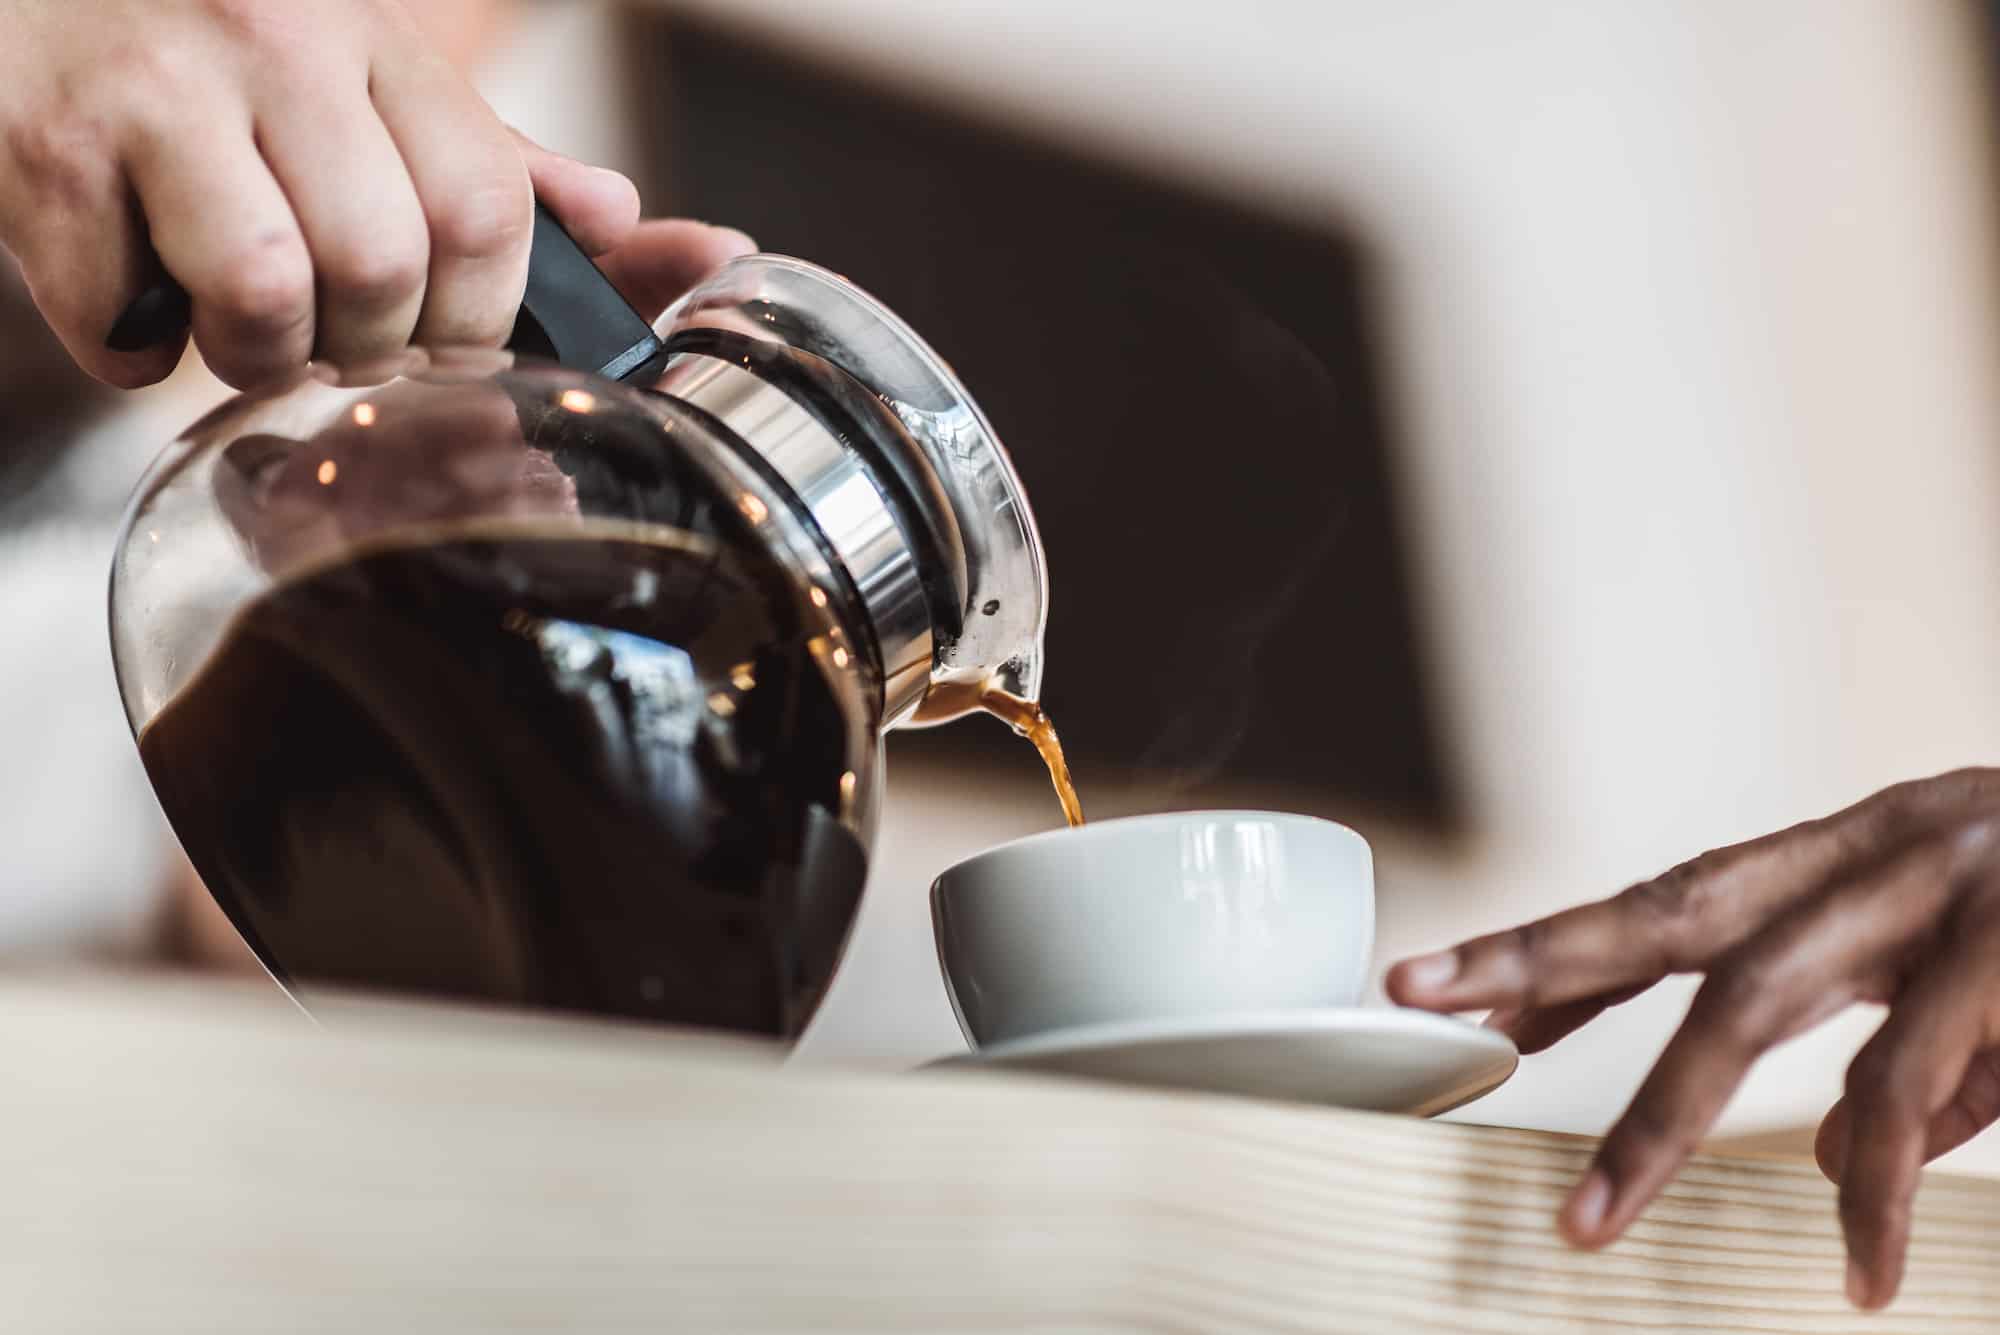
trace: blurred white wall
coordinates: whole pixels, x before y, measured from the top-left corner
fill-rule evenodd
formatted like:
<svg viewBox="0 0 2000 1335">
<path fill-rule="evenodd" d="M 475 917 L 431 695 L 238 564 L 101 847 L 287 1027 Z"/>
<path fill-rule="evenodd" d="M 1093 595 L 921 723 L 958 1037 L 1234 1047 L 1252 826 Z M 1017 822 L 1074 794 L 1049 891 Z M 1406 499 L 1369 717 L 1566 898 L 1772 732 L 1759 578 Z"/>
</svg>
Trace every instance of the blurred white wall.
<svg viewBox="0 0 2000 1335">
<path fill-rule="evenodd" d="M 2000 326 L 1996 219 L 1976 33 L 1957 4 L 1830 0 L 1447 3 L 1443 0 L 1202 5 L 1066 0 L 681 0 L 865 71 L 1143 167 L 1364 228 L 1384 260 L 1404 471 L 1429 631 L 1480 832 L 1469 848 L 1444 852 L 1347 812 L 1379 848 L 1385 957 L 1601 894 L 1703 848 L 1818 814 L 1898 779 L 2000 756 Z M 1055 818 L 1029 757 L 1008 777 L 897 776 L 893 747 L 890 826 L 853 959 L 802 1056 L 901 1064 L 956 1045 L 930 953 L 924 886 L 949 858 Z M 1537 1062 L 1466 1117 L 1593 1130 L 1615 1113 L 1685 1001 L 1685 988 L 1638 1002 Z M 1785 1123 L 1824 1106 L 1868 1017 L 1858 1016 L 1770 1061 L 1731 1114 L 1732 1130 Z M 1245 797 L 1326 811 L 1310 792 Z"/>
</svg>

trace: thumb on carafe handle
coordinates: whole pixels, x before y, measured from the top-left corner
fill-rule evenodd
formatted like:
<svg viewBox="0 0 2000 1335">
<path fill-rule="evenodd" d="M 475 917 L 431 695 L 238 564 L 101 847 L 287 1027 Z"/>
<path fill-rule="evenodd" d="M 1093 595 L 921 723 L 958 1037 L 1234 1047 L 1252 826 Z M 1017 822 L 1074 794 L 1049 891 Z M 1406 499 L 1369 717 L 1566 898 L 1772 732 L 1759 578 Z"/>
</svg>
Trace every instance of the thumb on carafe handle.
<svg viewBox="0 0 2000 1335">
<path fill-rule="evenodd" d="M 622 379 L 651 362 L 662 346 L 650 327 L 546 208 L 537 203 L 528 276 L 522 306 L 506 348 L 519 354 L 550 359 L 564 366 Z M 140 351 L 182 336 L 190 326 L 190 296 L 155 258 L 152 279 L 117 319 L 106 339 L 106 346 L 118 352 Z"/>
</svg>

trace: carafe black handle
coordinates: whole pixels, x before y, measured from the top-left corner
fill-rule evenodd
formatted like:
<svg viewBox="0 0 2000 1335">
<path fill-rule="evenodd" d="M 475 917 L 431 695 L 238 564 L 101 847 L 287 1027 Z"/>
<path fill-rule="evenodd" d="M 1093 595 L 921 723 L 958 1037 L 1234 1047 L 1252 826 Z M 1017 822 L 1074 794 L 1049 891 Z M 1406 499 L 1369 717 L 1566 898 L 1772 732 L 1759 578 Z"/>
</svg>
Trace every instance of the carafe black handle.
<svg viewBox="0 0 2000 1335">
<path fill-rule="evenodd" d="M 537 203 L 528 276 L 523 303 L 507 347 L 518 354 L 549 359 L 565 366 L 624 380 L 654 361 L 663 347 L 644 318 L 635 311 L 550 212 Z M 191 308 L 188 294 L 156 261 L 153 278 L 112 327 L 105 344 L 116 352 L 140 351 L 179 336 L 188 328 Z"/>
</svg>

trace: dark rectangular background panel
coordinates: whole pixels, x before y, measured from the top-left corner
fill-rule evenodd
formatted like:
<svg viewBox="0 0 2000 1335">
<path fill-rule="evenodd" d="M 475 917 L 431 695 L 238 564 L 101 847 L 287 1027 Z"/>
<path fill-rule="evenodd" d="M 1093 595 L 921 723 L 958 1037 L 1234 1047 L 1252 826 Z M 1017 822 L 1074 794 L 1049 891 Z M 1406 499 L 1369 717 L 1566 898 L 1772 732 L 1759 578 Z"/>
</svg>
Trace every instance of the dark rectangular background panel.
<svg viewBox="0 0 2000 1335">
<path fill-rule="evenodd" d="M 812 259 L 847 274 L 905 316 L 958 370 L 1011 450 L 1044 534 L 1052 585 L 1046 699 L 1089 791 L 1123 773 L 1166 774 L 1194 795 L 1216 777 L 1305 783 L 1445 829 L 1457 815 L 1424 665 L 1389 463 L 1396 442 L 1382 392 L 1381 338 L 1371 310 L 1366 242 L 1333 220 L 1310 228 L 1072 154 L 802 62 L 726 31 L 655 19 L 661 26 L 644 45 L 658 101 L 651 116 L 675 211 L 746 228 L 768 249 Z M 1001 765 L 1021 765 L 1019 742 L 978 722 L 899 738 L 896 745 Z"/>
</svg>

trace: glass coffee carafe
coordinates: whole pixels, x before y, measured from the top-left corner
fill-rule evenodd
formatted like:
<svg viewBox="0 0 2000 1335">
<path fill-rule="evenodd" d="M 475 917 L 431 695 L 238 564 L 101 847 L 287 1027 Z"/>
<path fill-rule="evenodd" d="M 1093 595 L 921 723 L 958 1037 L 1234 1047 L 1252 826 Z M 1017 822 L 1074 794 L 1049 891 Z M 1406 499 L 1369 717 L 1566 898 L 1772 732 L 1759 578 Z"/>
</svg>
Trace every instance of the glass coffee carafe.
<svg viewBox="0 0 2000 1335">
<path fill-rule="evenodd" d="M 168 448 L 141 483 L 122 532 L 111 584 L 111 629 L 121 695 L 157 795 L 204 883 L 266 967 L 309 1007 L 317 987 L 382 989 L 795 1037 L 824 993 L 857 912 L 877 816 L 883 731 L 956 718 L 993 687 L 1030 702 L 1039 695 L 1046 587 L 1036 527 L 1005 451 L 950 369 L 892 314 L 842 278 L 795 260 L 761 254 L 729 263 L 649 327 L 544 213 L 539 215 L 528 293 L 511 351 L 416 351 L 377 366 L 315 367 L 221 407 Z"/>
</svg>

